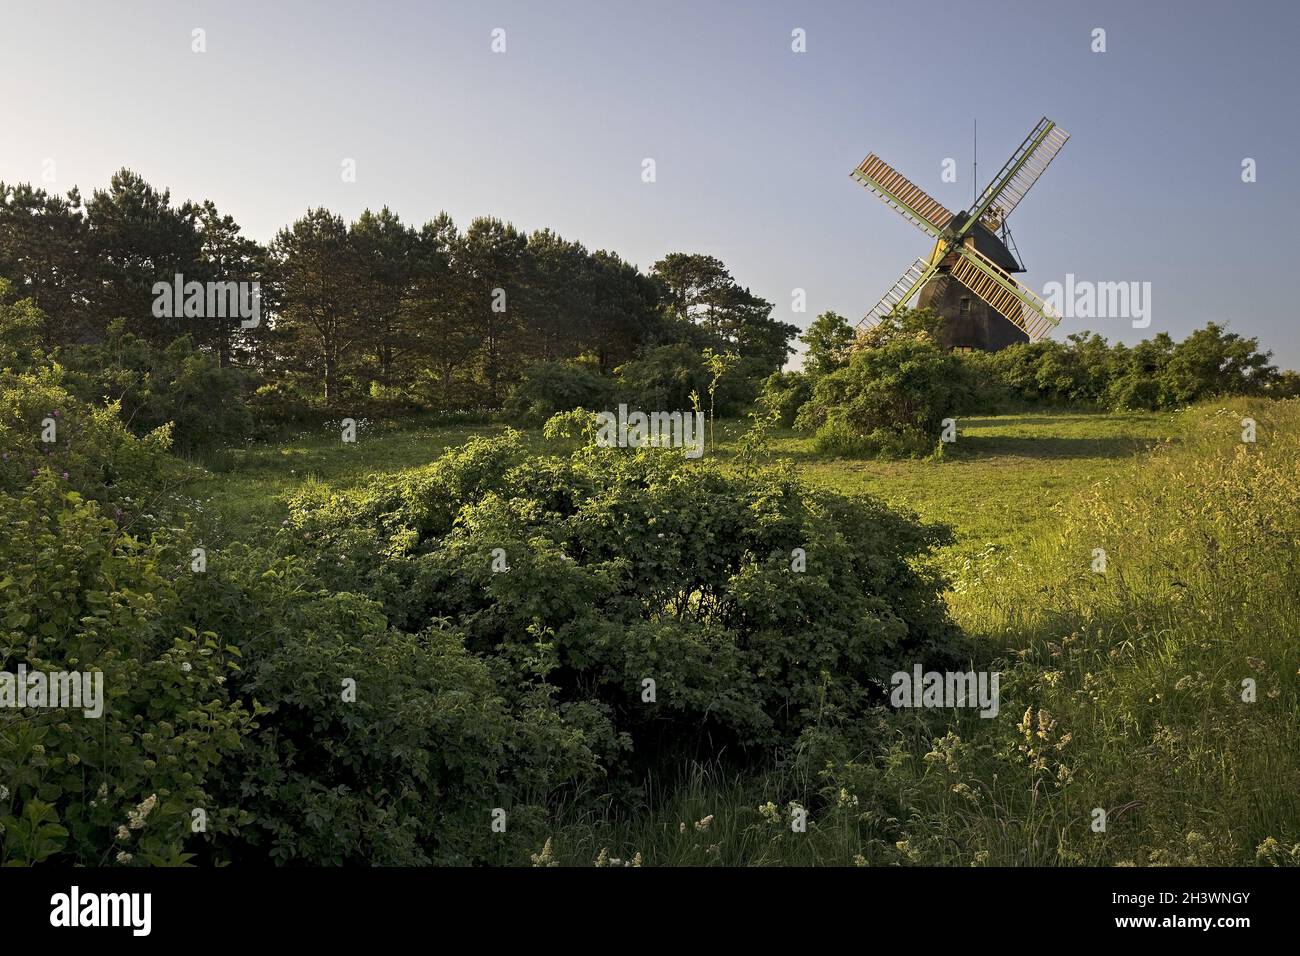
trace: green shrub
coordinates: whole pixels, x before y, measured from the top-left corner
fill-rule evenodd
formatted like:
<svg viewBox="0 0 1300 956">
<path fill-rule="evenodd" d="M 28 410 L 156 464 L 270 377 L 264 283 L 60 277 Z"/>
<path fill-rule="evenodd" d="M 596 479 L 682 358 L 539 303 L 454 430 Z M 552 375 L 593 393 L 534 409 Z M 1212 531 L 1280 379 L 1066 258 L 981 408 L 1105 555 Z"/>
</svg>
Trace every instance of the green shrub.
<svg viewBox="0 0 1300 956">
<path fill-rule="evenodd" d="M 253 419 L 244 401 L 247 386 L 242 373 L 232 368 L 221 368 L 210 354 L 197 350 L 188 335 L 176 339 L 162 350 L 126 330 L 120 319 L 109 326 L 108 337 L 103 344 L 71 346 L 60 351 L 59 358 L 68 367 L 66 386 L 86 402 L 115 401 L 121 408 L 121 416 L 138 435 L 170 423 L 173 450 L 188 454 L 242 442 L 253 433 Z"/>
<path fill-rule="evenodd" d="M 289 431 L 303 428 L 321 421 L 326 415 L 325 411 L 316 407 L 302 392 L 291 383 L 283 380 L 274 380 L 259 386 L 249 398 L 248 405 L 253 424 L 251 436 L 260 439 L 268 439 Z"/>
<path fill-rule="evenodd" d="M 813 379 L 807 372 L 775 372 L 764 381 L 760 395 L 761 401 L 767 406 L 778 411 L 780 426 L 788 428 L 793 427 L 799 410 L 811 397 Z"/>
<path fill-rule="evenodd" d="M 231 690 L 263 705 L 257 729 L 224 776 L 223 795 L 238 802 L 248 821 L 218 845 L 229 859 L 315 865 L 406 865 L 520 862 L 533 836 L 526 821 L 540 817 L 535 804 L 555 787 L 591 777 L 595 763 L 580 723 L 566 724 L 541 689 L 512 710 L 485 663 L 469 654 L 456 631 L 434 624 L 413 635 L 390 629 L 378 604 L 359 594 L 323 591 L 301 563 L 234 548 L 189 594 L 190 613 L 243 640 L 244 665 Z M 503 807 L 511 818 L 509 841 L 490 831 L 491 811 Z"/>
<path fill-rule="evenodd" d="M 947 539 L 942 531 L 899 516 L 878 502 L 813 491 L 788 474 L 729 476 L 712 462 L 691 463 L 675 452 L 585 448 L 569 458 L 528 459 L 502 469 L 499 456 L 516 454 L 510 438 L 487 440 L 398 482 L 398 490 L 299 499 L 289 524 L 324 580 L 337 590 L 348 581 L 389 597 L 388 613 L 402 621 L 442 620 L 463 633 L 467 648 L 490 663 L 508 699 L 521 699 L 542 686 L 554 689 L 557 705 L 609 716 L 612 742 L 627 734 L 638 760 L 652 762 L 663 749 L 790 744 L 810 722 L 859 719 L 876 701 L 879 684 L 901 661 L 944 658 L 955 640 L 933 576 L 914 567 L 914 560 Z M 791 571 L 796 548 L 806 553 L 806 571 Z M 645 679 L 655 680 L 656 703 L 644 702 Z"/>
<path fill-rule="evenodd" d="M 238 652 L 213 633 L 186 626 L 178 613 L 176 578 L 179 562 L 176 550 L 132 537 L 46 467 L 17 495 L 0 489 L 0 513 L 5 516 L 6 534 L 0 537 L 0 670 L 93 672 L 103 676 L 102 715 L 87 717 L 83 710 L 35 708 L 4 712 L 0 735 L 0 863 L 177 864 L 202 851 L 202 842 L 234 828 L 241 820 L 235 805 L 214 799 L 213 780 L 251 725 L 251 713 L 229 697 L 224 681 L 237 670 Z M 196 809 L 206 814 L 204 833 L 193 833 Z"/>
<path fill-rule="evenodd" d="M 44 314 L 36 307 L 31 299 L 25 299 L 14 302 L 9 301 L 12 297 L 12 285 L 5 278 L 0 278 L 0 369 L 15 372 L 28 371 L 40 365 L 45 360 L 40 343 L 45 319 Z"/>
<path fill-rule="evenodd" d="M 703 402 L 707 393 L 709 375 L 699 351 L 685 344 L 672 344 L 649 349 L 637 358 L 621 365 L 615 371 L 618 387 L 618 400 L 638 409 L 670 411 L 692 409 L 692 392 Z"/>
<path fill-rule="evenodd" d="M 101 503 L 108 514 L 137 533 L 164 524 L 174 508 L 173 492 L 182 468 L 166 453 L 170 443 L 170 426 L 159 427 L 139 440 L 121 424 L 116 406 L 97 408 L 77 399 L 64 387 L 65 374 L 58 366 L 35 373 L 0 374 L 0 489 L 17 496 L 40 473 L 47 470 L 67 489 Z"/>
<path fill-rule="evenodd" d="M 939 438 L 942 419 L 971 406 L 973 391 L 961 361 L 952 353 L 939 346 L 925 333 L 895 335 L 876 345 L 858 348 L 844 368 L 819 378 L 814 387 L 812 396 L 796 417 L 796 426 L 816 433 L 819 448 L 840 454 L 897 453 L 921 454 L 933 449 Z"/>
<path fill-rule="evenodd" d="M 588 366 L 574 362 L 556 361 L 535 364 L 526 369 L 521 380 L 511 392 L 504 409 L 507 419 L 520 425 L 539 426 L 555 414 L 581 407 L 592 409 L 607 409 L 612 401 L 614 386 L 612 381 Z"/>
</svg>

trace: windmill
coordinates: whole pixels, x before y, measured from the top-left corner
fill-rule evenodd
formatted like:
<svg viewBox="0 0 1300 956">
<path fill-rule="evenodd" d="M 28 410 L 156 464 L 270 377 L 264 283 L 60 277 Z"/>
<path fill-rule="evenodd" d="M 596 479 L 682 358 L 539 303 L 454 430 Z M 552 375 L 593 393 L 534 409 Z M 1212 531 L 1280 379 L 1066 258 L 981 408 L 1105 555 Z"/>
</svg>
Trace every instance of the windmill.
<svg viewBox="0 0 1300 956">
<path fill-rule="evenodd" d="M 1059 318 L 1042 299 L 1009 275 L 1024 271 L 1005 221 L 1069 138 L 1069 134 L 1044 116 L 968 210 L 954 214 L 874 154 L 870 154 L 851 175 L 901 215 L 936 240 L 930 256 L 917 258 L 858 325 L 859 333 L 906 306 L 919 291 L 919 306 L 930 308 L 945 319 L 939 337 L 948 348 L 996 350 L 1016 342 L 1038 340 L 1057 324 Z"/>
</svg>

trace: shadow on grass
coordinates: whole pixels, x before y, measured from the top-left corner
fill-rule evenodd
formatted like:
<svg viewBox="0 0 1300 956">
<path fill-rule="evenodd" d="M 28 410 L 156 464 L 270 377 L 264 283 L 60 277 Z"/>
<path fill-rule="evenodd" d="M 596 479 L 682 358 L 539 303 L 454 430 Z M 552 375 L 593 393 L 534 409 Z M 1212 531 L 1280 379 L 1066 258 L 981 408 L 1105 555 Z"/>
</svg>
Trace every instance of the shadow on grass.
<svg viewBox="0 0 1300 956">
<path fill-rule="evenodd" d="M 998 457 L 1013 457 L 1039 459 L 1127 458 L 1147 451 L 1161 443 L 1161 439 L 1126 436 L 1086 437 L 1066 437 L 992 436 L 962 435 L 958 441 L 945 450 L 945 458 L 960 460 L 974 460 Z"/>
<path fill-rule="evenodd" d="M 1017 414 L 1013 419 L 1006 416 L 962 416 L 958 419 L 963 427 L 997 427 L 1012 424 L 1016 426 L 1035 426 L 1039 425 L 1058 426 L 1066 422 L 1097 420 L 1109 420 L 1115 417 L 1106 413 L 1072 410 L 1053 415 L 1022 416 Z"/>
</svg>

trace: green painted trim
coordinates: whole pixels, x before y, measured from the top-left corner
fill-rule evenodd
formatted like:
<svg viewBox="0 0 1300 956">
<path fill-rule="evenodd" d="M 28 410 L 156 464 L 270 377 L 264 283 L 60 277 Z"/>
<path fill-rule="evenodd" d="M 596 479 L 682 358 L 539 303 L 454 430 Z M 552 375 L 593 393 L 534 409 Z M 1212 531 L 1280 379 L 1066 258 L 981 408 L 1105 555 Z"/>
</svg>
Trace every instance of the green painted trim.
<svg viewBox="0 0 1300 956">
<path fill-rule="evenodd" d="M 984 201 L 971 214 L 965 225 L 958 233 L 958 237 L 965 235 L 982 216 L 988 207 L 1001 193 L 1014 175 L 1024 164 L 1056 125 L 1053 121 L 1047 120 L 1047 124 L 1043 131 L 1023 153 L 1020 158 L 1009 171 L 1004 169 L 1005 175 L 1002 175 L 996 189 L 992 191 Z"/>
<path fill-rule="evenodd" d="M 1012 294 L 1023 304 L 1028 306 L 1041 315 L 1054 326 L 1059 324 L 1060 318 L 1054 318 L 1042 308 L 1043 303 L 1034 297 L 1027 296 L 1020 286 L 987 267 L 985 263 L 975 256 L 968 254 L 963 247 L 960 254 L 978 270 L 984 275 L 992 279 L 1001 287 Z"/>
<path fill-rule="evenodd" d="M 855 169 L 851 175 L 860 182 L 869 185 L 869 187 L 885 196 L 902 208 L 907 210 L 917 223 L 919 227 L 937 239 L 941 234 L 939 230 L 930 223 L 916 210 L 877 182 Z"/>
<path fill-rule="evenodd" d="M 923 285 L 938 268 L 937 264 L 932 263 L 928 265 L 926 269 L 922 271 L 920 277 L 911 285 L 906 293 L 890 311 L 888 315 L 892 316 L 905 306 L 917 292 L 922 284 Z"/>
</svg>

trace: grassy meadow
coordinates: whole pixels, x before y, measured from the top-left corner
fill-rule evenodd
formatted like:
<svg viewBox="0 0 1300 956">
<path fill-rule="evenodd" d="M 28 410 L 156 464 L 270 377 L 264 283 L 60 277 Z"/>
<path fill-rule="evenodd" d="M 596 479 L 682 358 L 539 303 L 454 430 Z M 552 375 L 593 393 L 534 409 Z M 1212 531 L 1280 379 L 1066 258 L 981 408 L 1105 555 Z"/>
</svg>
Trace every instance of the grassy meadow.
<svg viewBox="0 0 1300 956">
<path fill-rule="evenodd" d="M 722 762 L 682 767 L 679 779 L 649 780 L 640 812 L 555 809 L 554 834 L 534 863 L 682 865 L 794 864 L 1101 865 L 1300 863 L 1300 702 L 1296 696 L 1300 616 L 1300 403 L 1236 399 L 1175 412 L 1110 414 L 1058 411 L 961 420 L 958 440 L 936 458 L 911 461 L 845 460 L 818 455 L 807 436 L 780 430 L 769 443 L 773 456 L 792 460 L 811 481 L 840 491 L 867 493 L 955 530 L 955 541 L 934 557 L 950 578 L 949 604 L 956 623 L 972 638 L 974 666 L 1001 672 L 1001 713 L 991 720 L 970 711 L 883 712 L 871 751 L 776 753 L 766 774 L 737 775 Z M 285 497 L 310 481 L 341 489 L 379 483 L 495 427 L 453 428 L 418 423 L 386 430 L 363 426 L 357 445 L 344 445 L 333 431 L 235 450 L 196 472 L 186 491 L 202 505 L 211 545 L 270 537 L 286 514 Z M 717 455 L 733 455 L 745 424 L 719 423 Z M 808 812 L 807 832 L 792 832 L 788 822 L 791 801 Z M 539 455 L 563 451 L 536 432 L 524 436 Z M 1256 421 L 1256 442 L 1242 442 L 1241 419 Z"/>
</svg>

